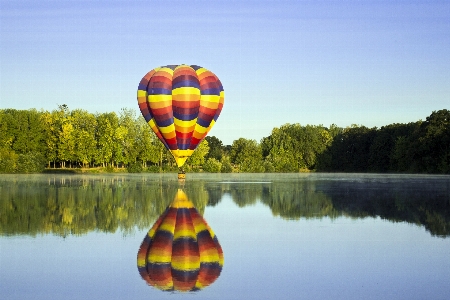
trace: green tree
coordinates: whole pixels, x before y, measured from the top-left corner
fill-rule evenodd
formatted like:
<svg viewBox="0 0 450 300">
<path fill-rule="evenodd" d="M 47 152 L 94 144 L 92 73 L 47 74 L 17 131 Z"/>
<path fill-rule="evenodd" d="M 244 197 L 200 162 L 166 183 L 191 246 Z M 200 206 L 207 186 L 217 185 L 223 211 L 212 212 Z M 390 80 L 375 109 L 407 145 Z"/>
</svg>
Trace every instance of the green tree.
<svg viewBox="0 0 450 300">
<path fill-rule="evenodd" d="M 73 121 L 73 133 L 75 140 L 75 160 L 82 164 L 83 167 L 90 165 L 94 160 L 97 149 L 97 143 L 95 135 L 96 131 L 97 123 L 95 116 L 83 110 L 75 110 L 71 112 L 71 117 Z"/>
<path fill-rule="evenodd" d="M 239 138 L 238 140 L 233 141 L 231 148 L 230 155 L 230 159 L 232 163 L 238 165 L 240 172 L 246 172 L 253 173 L 264 172 L 264 169 L 262 161 L 262 150 L 259 144 L 255 140 L 251 140 L 243 138 Z"/>
<path fill-rule="evenodd" d="M 58 144 L 60 131 L 60 127 L 58 124 L 58 114 L 56 110 L 51 113 L 46 110 L 41 116 L 41 121 L 43 125 L 43 135 L 45 143 L 45 149 L 44 154 L 46 159 L 48 163 L 48 167 L 50 167 L 52 161 L 54 166 L 56 166 L 56 162 L 58 158 Z"/>
<path fill-rule="evenodd" d="M 5 148 L 0 148 L 0 173 L 14 173 L 17 171 L 18 163 L 18 158 L 19 156 L 12 150 Z"/>
<path fill-rule="evenodd" d="M 67 160 L 69 162 L 69 166 L 71 166 L 71 162 L 76 159 L 75 152 L 76 143 L 75 145 L 76 137 L 74 131 L 74 127 L 72 122 L 72 118 L 70 115 L 65 117 L 62 121 L 61 130 L 59 133 L 59 139 L 58 158 L 61 162 L 63 168 L 64 166 L 65 168 Z"/>
<path fill-rule="evenodd" d="M 423 124 L 423 136 L 420 140 L 422 147 L 422 155 L 424 170 L 429 173 L 450 173 L 450 111 L 446 109 L 437 111 L 433 111 L 431 115 L 427 117 L 425 122 Z"/>
<path fill-rule="evenodd" d="M 119 120 L 115 112 L 110 113 L 104 113 L 97 116 L 97 125 L 96 138 L 98 146 L 96 156 L 96 164 L 102 164 L 104 168 L 106 165 L 113 166 L 113 156 L 115 152 L 115 145 L 114 145 L 116 134 L 116 129 L 118 128 Z"/>
<path fill-rule="evenodd" d="M 203 170 L 210 173 L 220 173 L 222 168 L 222 163 L 216 159 L 214 158 L 208 158 L 204 164 L 203 165 Z"/>
<path fill-rule="evenodd" d="M 272 166 L 275 172 L 294 172 L 298 171 L 298 161 L 295 155 L 294 142 L 292 137 L 287 133 L 286 127 L 291 125 L 287 124 L 279 128 L 274 128 L 270 136 L 262 139 L 261 144 L 261 149 L 266 161 Z"/>
<path fill-rule="evenodd" d="M 208 142 L 209 148 L 210 148 L 208 153 L 205 158 L 207 159 L 212 158 L 217 159 L 215 160 L 220 161 L 223 155 L 224 150 L 223 149 L 223 144 L 221 140 L 214 136 L 208 136 L 204 139 Z"/>
<path fill-rule="evenodd" d="M 375 137 L 376 132 L 376 128 L 368 128 L 364 126 L 353 125 L 344 129 L 342 133 L 338 134 L 333 141 L 329 149 L 331 156 L 331 165 L 330 167 L 331 171 L 352 172 L 367 172 L 369 165 L 370 148 Z"/>
<path fill-rule="evenodd" d="M 201 142 L 190 157 L 187 159 L 186 164 L 190 165 L 191 167 L 196 166 L 200 166 L 204 164 L 206 155 L 208 154 L 209 148 L 208 141 L 205 139 L 201 141 Z"/>
<path fill-rule="evenodd" d="M 233 170 L 230 160 L 229 156 L 223 155 L 220 161 L 221 165 L 221 168 L 220 172 L 223 173 L 231 173 Z"/>
<path fill-rule="evenodd" d="M 154 164 L 160 164 L 160 155 L 164 147 L 150 127 L 145 121 L 146 120 L 142 117 L 137 118 L 138 133 L 138 140 L 136 145 L 136 149 L 138 153 L 137 158 L 142 161 L 143 167 L 147 167 L 147 162 L 150 162 Z"/>
<path fill-rule="evenodd" d="M 121 152 L 121 160 L 124 164 L 128 164 L 131 162 L 136 162 L 139 154 L 139 148 L 138 146 L 139 138 L 138 134 L 140 133 L 139 129 L 139 125 L 135 115 L 134 110 L 128 109 L 122 109 L 119 118 L 119 126 L 116 132 L 118 134 L 116 135 L 117 153 L 119 158 L 119 152 Z"/>
</svg>

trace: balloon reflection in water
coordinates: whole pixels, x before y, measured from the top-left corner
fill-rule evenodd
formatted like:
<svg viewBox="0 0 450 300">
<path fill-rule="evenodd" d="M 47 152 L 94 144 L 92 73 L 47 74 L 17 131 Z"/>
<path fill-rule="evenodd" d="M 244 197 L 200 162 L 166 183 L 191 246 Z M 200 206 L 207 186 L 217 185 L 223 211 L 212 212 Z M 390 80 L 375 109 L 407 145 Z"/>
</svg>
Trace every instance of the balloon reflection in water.
<svg viewBox="0 0 450 300">
<path fill-rule="evenodd" d="M 194 291 L 199 290 L 213 283 L 218 277 L 222 269 L 224 260 L 222 250 L 217 238 L 214 233 L 183 191 L 178 190 L 176 197 L 151 228 L 141 244 L 137 258 L 138 270 L 143 279 L 150 285 L 165 291 Z"/>
</svg>

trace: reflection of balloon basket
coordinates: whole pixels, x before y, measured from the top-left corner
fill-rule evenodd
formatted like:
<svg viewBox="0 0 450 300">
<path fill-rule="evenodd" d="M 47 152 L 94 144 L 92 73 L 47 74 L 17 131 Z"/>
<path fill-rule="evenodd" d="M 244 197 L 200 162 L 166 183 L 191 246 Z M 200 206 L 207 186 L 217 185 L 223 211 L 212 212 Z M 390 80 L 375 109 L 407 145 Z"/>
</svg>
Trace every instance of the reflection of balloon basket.
<svg viewBox="0 0 450 300">
<path fill-rule="evenodd" d="M 186 178 L 186 174 L 183 172 L 179 172 L 178 175 L 178 179 L 180 180 L 184 180 Z"/>
</svg>

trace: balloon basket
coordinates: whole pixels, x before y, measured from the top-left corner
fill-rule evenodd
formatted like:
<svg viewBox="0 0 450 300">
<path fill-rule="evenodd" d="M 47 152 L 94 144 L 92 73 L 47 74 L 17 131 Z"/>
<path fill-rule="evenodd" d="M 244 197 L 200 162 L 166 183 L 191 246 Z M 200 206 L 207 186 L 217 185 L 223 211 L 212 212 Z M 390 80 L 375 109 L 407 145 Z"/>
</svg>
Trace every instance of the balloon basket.
<svg viewBox="0 0 450 300">
<path fill-rule="evenodd" d="M 180 173 L 182 172 L 178 173 L 178 179 L 180 180 L 184 180 L 186 178 L 186 174 L 184 173 Z"/>
</svg>

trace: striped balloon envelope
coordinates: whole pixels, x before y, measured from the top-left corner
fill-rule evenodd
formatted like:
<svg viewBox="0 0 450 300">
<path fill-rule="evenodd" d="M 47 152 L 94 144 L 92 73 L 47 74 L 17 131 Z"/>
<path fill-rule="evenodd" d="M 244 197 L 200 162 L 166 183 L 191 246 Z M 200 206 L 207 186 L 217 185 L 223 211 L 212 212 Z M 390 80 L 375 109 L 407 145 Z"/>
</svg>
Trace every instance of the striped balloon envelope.
<svg viewBox="0 0 450 300">
<path fill-rule="evenodd" d="M 197 291 L 213 283 L 220 275 L 224 261 L 222 249 L 215 234 L 187 197 L 183 191 L 179 190 L 174 200 L 159 218 L 148 232 L 141 245 L 137 257 L 137 264 L 140 275 L 149 285 L 165 291 Z"/>
<path fill-rule="evenodd" d="M 224 88 L 216 75 L 207 69 L 194 65 L 169 65 L 156 68 L 147 73 L 139 83 L 137 94 L 138 103 L 142 114 L 147 122 L 158 137 L 175 158 L 177 165 L 181 167 L 214 125 L 220 115 L 224 102 Z"/>
</svg>

